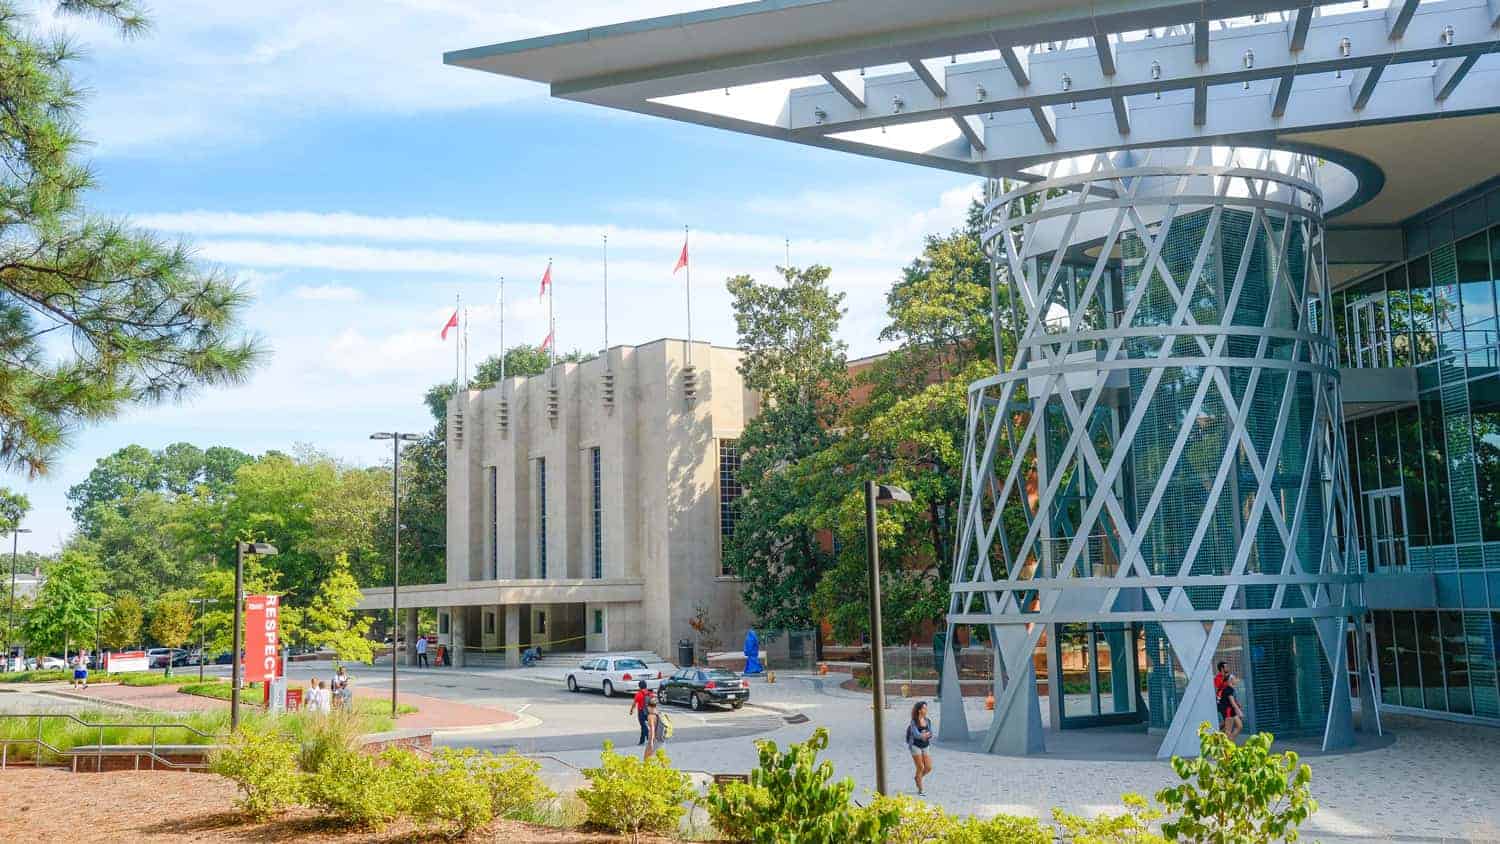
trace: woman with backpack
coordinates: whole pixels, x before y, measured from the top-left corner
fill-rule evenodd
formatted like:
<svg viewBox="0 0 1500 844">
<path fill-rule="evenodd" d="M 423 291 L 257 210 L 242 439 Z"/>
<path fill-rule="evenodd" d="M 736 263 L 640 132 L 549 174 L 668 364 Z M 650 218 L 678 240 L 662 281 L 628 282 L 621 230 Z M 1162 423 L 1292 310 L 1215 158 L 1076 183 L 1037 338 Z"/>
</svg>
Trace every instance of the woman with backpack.
<svg viewBox="0 0 1500 844">
<path fill-rule="evenodd" d="M 643 761 L 649 760 L 671 735 L 671 724 L 665 713 L 660 711 L 656 694 L 650 694 L 647 701 L 647 713 L 646 722 L 648 738 L 643 753 Z"/>
<path fill-rule="evenodd" d="M 913 705 L 910 721 L 907 727 L 905 741 L 912 756 L 915 768 L 915 782 L 918 796 L 925 796 L 923 785 L 924 777 L 932 773 L 933 767 L 929 751 L 929 746 L 933 736 L 930 722 L 927 716 L 927 703 L 922 700 Z"/>
</svg>

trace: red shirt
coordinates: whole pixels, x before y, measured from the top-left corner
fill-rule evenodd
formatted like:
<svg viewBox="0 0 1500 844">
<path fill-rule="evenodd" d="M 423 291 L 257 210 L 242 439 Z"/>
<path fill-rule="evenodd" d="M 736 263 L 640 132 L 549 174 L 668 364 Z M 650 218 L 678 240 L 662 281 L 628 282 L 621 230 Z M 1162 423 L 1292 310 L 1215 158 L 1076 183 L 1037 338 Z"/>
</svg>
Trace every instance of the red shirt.
<svg viewBox="0 0 1500 844">
<path fill-rule="evenodd" d="M 644 713 L 647 705 L 647 699 L 649 692 L 647 689 L 638 689 L 633 698 L 633 709 L 638 713 Z"/>
<path fill-rule="evenodd" d="M 1214 676 L 1214 686 L 1216 694 L 1216 698 L 1221 694 L 1227 682 L 1227 675 L 1223 673 L 1216 673 Z"/>
</svg>

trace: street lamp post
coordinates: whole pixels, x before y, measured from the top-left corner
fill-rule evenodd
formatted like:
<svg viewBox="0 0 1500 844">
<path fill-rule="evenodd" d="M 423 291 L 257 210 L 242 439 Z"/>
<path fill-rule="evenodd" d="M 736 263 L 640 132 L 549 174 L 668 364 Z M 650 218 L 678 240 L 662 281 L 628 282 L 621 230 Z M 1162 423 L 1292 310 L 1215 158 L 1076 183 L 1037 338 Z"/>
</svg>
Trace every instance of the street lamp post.
<svg viewBox="0 0 1500 844">
<path fill-rule="evenodd" d="M 107 605 L 90 608 L 96 613 L 96 623 L 95 627 L 96 637 L 96 648 L 94 654 L 95 660 L 98 660 L 98 667 L 101 672 L 103 667 L 102 658 L 102 633 L 101 629 L 102 615 L 102 611 L 111 608 Z M 169 658 L 169 664 L 168 673 L 170 673 L 170 655 Z"/>
<path fill-rule="evenodd" d="M 391 432 L 377 432 L 369 436 L 373 440 L 391 440 L 393 451 L 393 564 L 391 618 L 392 639 L 391 660 L 391 714 L 393 719 L 397 717 L 398 703 L 397 678 L 399 635 L 400 630 L 398 594 L 400 569 L 399 564 L 400 521 L 399 512 L 399 462 L 401 442 L 418 441 L 420 436 L 411 433 Z M 407 634 L 410 638 L 414 632 L 409 630 Z"/>
<path fill-rule="evenodd" d="M 9 671 L 12 642 L 15 604 L 16 600 L 16 568 L 18 552 L 18 538 L 21 533 L 31 533 L 30 529 L 18 528 L 13 528 L 13 549 L 11 571 L 10 596 L 5 641 L 5 658 L 6 662 L 5 669 Z"/>
<path fill-rule="evenodd" d="M 865 483 L 866 515 L 866 537 L 870 602 L 871 679 L 874 694 L 872 704 L 876 770 L 876 786 L 878 794 L 886 794 L 886 775 L 884 749 L 884 716 L 885 702 L 882 628 L 878 541 L 876 510 L 878 504 L 912 501 L 909 493 L 898 487 L 876 484 L 873 480 Z"/>
<path fill-rule="evenodd" d="M 206 655 L 203 620 L 203 614 L 208 603 L 217 603 L 218 599 L 214 598 L 193 598 L 188 601 L 198 605 L 198 625 L 200 634 L 199 671 L 199 679 L 200 683 L 204 681 L 204 667 Z"/>
<path fill-rule="evenodd" d="M 277 555 L 278 549 L 268 543 L 237 541 L 236 548 L 235 588 L 233 616 L 232 650 L 231 731 L 236 731 L 239 723 L 240 689 L 243 677 L 243 671 L 241 655 L 243 630 L 244 578 L 244 560 L 247 553 L 264 556 Z"/>
</svg>

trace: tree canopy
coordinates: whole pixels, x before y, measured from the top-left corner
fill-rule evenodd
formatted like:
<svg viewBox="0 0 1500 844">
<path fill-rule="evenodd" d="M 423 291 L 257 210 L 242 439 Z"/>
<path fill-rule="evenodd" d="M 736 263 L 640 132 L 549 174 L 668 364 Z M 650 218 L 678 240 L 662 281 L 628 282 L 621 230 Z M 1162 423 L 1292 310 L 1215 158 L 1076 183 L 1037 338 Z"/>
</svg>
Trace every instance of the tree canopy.
<svg viewBox="0 0 1500 844">
<path fill-rule="evenodd" d="M 132 405 L 176 399 L 199 387 L 241 382 L 262 355 L 262 346 L 240 329 L 250 295 L 232 277 L 195 261 L 185 244 L 165 242 L 122 221 L 90 212 L 83 202 L 96 181 L 81 157 L 86 143 L 78 129 L 83 93 L 69 72 L 79 53 L 67 38 L 39 36 L 11 3 L 0 4 L 0 154 L 0 350 L 0 465 L 35 476 L 44 473 L 75 428 L 111 417 Z M 111 22 L 127 35 L 143 32 L 147 23 L 138 5 L 128 0 L 59 0 L 59 10 Z"/>
</svg>

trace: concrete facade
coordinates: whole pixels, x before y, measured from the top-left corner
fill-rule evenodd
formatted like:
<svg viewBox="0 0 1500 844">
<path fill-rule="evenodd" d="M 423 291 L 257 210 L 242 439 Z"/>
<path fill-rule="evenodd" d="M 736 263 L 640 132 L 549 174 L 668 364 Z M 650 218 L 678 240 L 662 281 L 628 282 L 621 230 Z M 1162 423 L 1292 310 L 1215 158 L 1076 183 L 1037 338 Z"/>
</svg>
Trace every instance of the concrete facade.
<svg viewBox="0 0 1500 844">
<path fill-rule="evenodd" d="M 448 421 L 447 583 L 401 589 L 401 606 L 439 608 L 439 640 L 453 648 L 456 664 L 483 652 L 514 664 L 518 650 L 534 643 L 549 651 L 652 650 L 668 656 L 679 638 L 695 638 L 688 623 L 701 606 L 723 631 L 743 631 L 749 622 L 737 579 L 721 575 L 720 446 L 734 442 L 758 408 L 758 398 L 744 387 L 737 368 L 742 353 L 734 349 L 665 338 L 639 346 L 617 346 L 588 361 L 556 365 L 540 376 L 510 379 L 488 390 L 467 390 L 450 403 Z M 362 608 L 389 607 L 388 590 L 366 590 Z M 595 513 L 596 454 L 598 519 Z"/>
</svg>

